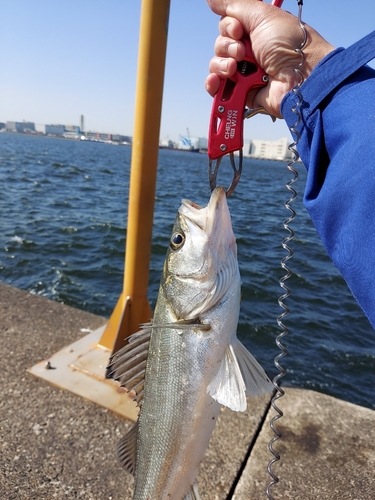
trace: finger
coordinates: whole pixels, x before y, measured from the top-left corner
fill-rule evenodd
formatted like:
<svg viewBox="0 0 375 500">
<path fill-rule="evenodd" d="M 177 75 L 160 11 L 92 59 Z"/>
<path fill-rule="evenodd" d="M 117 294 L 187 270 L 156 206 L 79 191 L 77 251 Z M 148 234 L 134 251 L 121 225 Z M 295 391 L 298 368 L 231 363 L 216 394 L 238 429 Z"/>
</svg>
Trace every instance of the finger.
<svg viewBox="0 0 375 500">
<path fill-rule="evenodd" d="M 225 58 L 217 57 L 213 57 L 209 64 L 209 69 L 210 73 L 214 73 L 218 75 L 222 79 L 230 77 L 234 74 L 237 68 L 237 63 L 234 58 L 224 57 Z"/>
<path fill-rule="evenodd" d="M 233 10 L 237 8 L 240 10 L 245 10 L 248 6 L 249 2 L 255 3 L 259 3 L 258 0 L 206 0 L 211 10 L 215 13 L 222 16 L 226 15 L 228 12 L 228 10 Z"/>
<path fill-rule="evenodd" d="M 236 19 L 232 17 L 226 16 L 221 19 L 219 23 L 219 31 L 222 36 L 231 38 L 235 40 L 240 40 L 244 33 L 243 27 L 241 23 Z"/>
<path fill-rule="evenodd" d="M 217 92 L 219 89 L 220 85 L 220 81 L 221 81 L 219 77 L 216 73 L 212 73 L 207 76 L 207 77 L 205 81 L 205 88 L 208 93 L 213 97 Z"/>
<path fill-rule="evenodd" d="M 282 99 L 287 92 L 287 88 L 286 84 L 270 77 L 268 85 L 260 89 L 256 89 L 248 94 L 246 103 L 249 108 L 254 109 L 259 107 L 263 107 L 269 114 L 278 118 L 281 118 L 280 105 Z"/>
<path fill-rule="evenodd" d="M 207 2 L 209 6 L 213 12 L 219 15 L 225 15 L 226 9 L 226 0 L 207 0 Z"/>
<path fill-rule="evenodd" d="M 273 105 L 275 103 L 270 98 L 270 94 L 268 88 L 262 88 L 260 89 L 256 89 L 250 92 L 247 97 L 246 104 L 249 109 L 254 109 L 263 108 L 271 116 L 278 118 L 283 118 L 280 112 L 280 108 L 279 104 Z"/>
<path fill-rule="evenodd" d="M 227 57 L 235 59 L 237 61 L 241 61 L 245 56 L 245 47 L 243 43 L 239 41 L 235 41 L 231 38 L 219 36 L 216 40 L 214 47 L 215 55 L 219 57 L 223 58 Z"/>
</svg>

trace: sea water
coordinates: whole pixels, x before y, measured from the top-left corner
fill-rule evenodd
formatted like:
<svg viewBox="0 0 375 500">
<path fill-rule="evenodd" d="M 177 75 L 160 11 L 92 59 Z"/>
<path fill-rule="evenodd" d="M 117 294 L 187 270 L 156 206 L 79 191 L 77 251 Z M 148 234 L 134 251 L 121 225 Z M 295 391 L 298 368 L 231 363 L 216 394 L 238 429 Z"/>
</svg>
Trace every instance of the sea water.
<svg viewBox="0 0 375 500">
<path fill-rule="evenodd" d="M 0 208 L 0 281 L 96 314 L 109 316 L 122 290 L 131 151 L 130 147 L 83 141 L 74 141 L 44 137 L 2 133 L 0 137 L 0 173 L 1 185 Z M 371 408 L 375 408 L 374 392 L 375 372 L 375 332 L 353 298 L 341 276 L 328 257 L 302 202 L 306 174 L 302 164 L 298 164 L 299 180 L 293 184 L 299 195 L 292 205 L 298 214 L 291 226 L 296 234 L 290 245 L 294 255 L 288 263 L 294 274 L 287 282 L 292 294 L 285 301 L 290 311 L 284 322 L 289 331 L 283 342 L 289 353 L 281 362 L 287 371 L 283 384 L 317 390 Z M 288 234 L 282 224 L 290 215 L 284 205 L 291 195 L 284 184 L 293 177 L 283 162 L 244 159 L 242 178 L 236 190 L 228 200 L 238 245 L 238 257 L 242 279 L 242 300 L 238 335 L 272 377 L 277 373 L 272 359 L 280 352 L 275 343 L 275 337 L 281 332 L 276 319 L 282 312 L 277 299 L 283 293 L 278 280 L 285 274 L 279 262 L 287 253 L 280 244 Z M 151 305 L 155 304 L 163 264 L 174 219 L 182 197 L 206 206 L 210 195 L 207 177 L 207 156 L 203 154 L 160 149 L 150 272 L 149 298 Z M 231 175 L 230 167 L 224 165 L 220 177 L 220 183 L 229 184 Z"/>
</svg>

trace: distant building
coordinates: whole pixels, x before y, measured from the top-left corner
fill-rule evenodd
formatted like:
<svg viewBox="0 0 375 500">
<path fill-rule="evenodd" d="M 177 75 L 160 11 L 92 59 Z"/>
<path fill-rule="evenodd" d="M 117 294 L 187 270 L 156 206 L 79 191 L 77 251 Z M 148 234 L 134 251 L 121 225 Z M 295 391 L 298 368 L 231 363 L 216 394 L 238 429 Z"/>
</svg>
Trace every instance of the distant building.
<svg viewBox="0 0 375 500">
<path fill-rule="evenodd" d="M 178 144 L 178 149 L 193 151 L 206 150 L 208 146 L 208 143 L 207 138 L 199 137 L 193 137 L 181 136 L 180 134 Z"/>
<path fill-rule="evenodd" d="M 107 142 L 107 141 L 111 141 L 111 134 L 106 133 L 92 132 L 86 132 L 85 135 L 88 140 L 100 141 Z"/>
<path fill-rule="evenodd" d="M 6 130 L 10 132 L 26 133 L 31 132 L 35 132 L 35 124 L 32 122 L 24 122 L 26 121 L 21 122 L 7 121 L 6 126 Z"/>
<path fill-rule="evenodd" d="M 4 129 L 9 132 L 45 134 L 44 135 L 63 137 L 67 139 L 83 139 L 111 143 L 119 143 L 128 145 L 132 145 L 132 137 L 119 134 L 114 134 L 95 132 L 83 132 L 84 118 L 81 114 L 81 126 L 75 125 L 49 124 L 36 124 L 32 122 L 22 122 L 8 121 L 5 123 L 0 123 L 0 130 Z"/>
<path fill-rule="evenodd" d="M 80 127 L 75 125 L 65 125 L 65 132 L 69 132 L 74 133 L 78 135 L 81 133 Z"/>
<path fill-rule="evenodd" d="M 106 142 L 107 141 L 111 141 L 112 139 L 112 138 L 111 134 L 107 133 L 98 133 L 99 140 L 102 141 Z"/>
<path fill-rule="evenodd" d="M 170 140 L 168 136 L 164 138 L 159 142 L 160 147 L 164 148 L 168 148 L 170 149 L 174 148 L 174 144 L 172 140 Z"/>
<path fill-rule="evenodd" d="M 21 132 L 35 132 L 35 124 L 32 122 L 21 122 L 19 127 Z"/>
<path fill-rule="evenodd" d="M 99 134 L 97 132 L 93 132 L 89 131 L 88 132 L 84 132 L 84 135 L 86 139 L 91 140 L 99 140 Z"/>
<path fill-rule="evenodd" d="M 65 133 L 64 131 L 63 137 L 67 139 L 77 139 L 75 140 L 81 139 L 81 135 L 79 133 L 66 131 Z"/>
<path fill-rule="evenodd" d="M 118 142 L 127 144 L 131 144 L 132 143 L 132 139 L 130 136 L 126 136 L 118 134 L 113 134 L 111 135 L 113 143 L 114 142 Z"/>
<path fill-rule="evenodd" d="M 292 158 L 292 154 L 288 148 L 289 142 L 287 137 L 284 137 L 276 141 L 256 140 L 246 141 L 244 145 L 243 152 L 244 156 L 255 158 L 274 160 L 288 160 Z"/>
<path fill-rule="evenodd" d="M 65 131 L 65 126 L 63 125 L 45 125 L 45 131 L 46 135 L 52 135 L 59 136 L 63 136 L 63 135 Z"/>
<path fill-rule="evenodd" d="M 18 122 L 8 121 L 6 123 L 6 131 L 9 132 L 17 132 L 17 128 Z"/>
<path fill-rule="evenodd" d="M 40 134 L 46 134 L 46 125 L 42 124 L 35 124 L 35 131 Z"/>
</svg>

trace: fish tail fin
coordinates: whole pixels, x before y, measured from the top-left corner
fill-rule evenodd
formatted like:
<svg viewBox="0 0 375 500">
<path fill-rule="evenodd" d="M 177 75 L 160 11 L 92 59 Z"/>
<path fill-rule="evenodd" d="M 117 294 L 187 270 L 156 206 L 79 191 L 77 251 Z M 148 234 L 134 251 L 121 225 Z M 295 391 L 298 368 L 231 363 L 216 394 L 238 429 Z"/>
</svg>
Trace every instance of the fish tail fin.
<svg viewBox="0 0 375 500">
<path fill-rule="evenodd" d="M 194 482 L 194 483 L 189 491 L 185 496 L 183 500 L 200 500 L 200 496 L 198 490 L 198 486 L 196 482 Z"/>
</svg>

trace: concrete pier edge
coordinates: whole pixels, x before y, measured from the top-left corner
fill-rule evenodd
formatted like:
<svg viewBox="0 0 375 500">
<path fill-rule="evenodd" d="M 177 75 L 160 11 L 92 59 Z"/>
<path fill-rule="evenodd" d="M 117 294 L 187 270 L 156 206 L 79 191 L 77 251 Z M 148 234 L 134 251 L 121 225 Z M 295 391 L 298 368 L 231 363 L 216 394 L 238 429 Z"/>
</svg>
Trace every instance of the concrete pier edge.
<svg viewBox="0 0 375 500">
<path fill-rule="evenodd" d="M 106 319 L 0 283 L 0 309 L 2 396 L 0 400 L 0 439 L 1 451 L 0 498 L 23 500 L 79 499 L 92 500 L 132 499 L 132 478 L 117 465 L 114 455 L 115 444 L 132 424 L 101 407 L 74 394 L 57 388 L 27 373 L 27 369 L 91 331 L 103 326 Z M 273 468 L 281 481 L 271 489 L 274 500 L 288 499 L 373 500 L 375 496 L 375 412 L 320 393 L 294 388 L 286 388 L 286 394 L 278 403 L 285 414 L 276 425 L 283 437 L 274 447 L 282 458 Z M 242 414 L 223 409 L 198 476 L 201 500 L 258 500 L 266 498 L 265 489 L 270 479 L 266 466 L 272 457 L 267 447 L 272 434 L 268 422 L 275 412 L 269 408 L 270 398 L 249 398 L 247 411 Z"/>
</svg>

